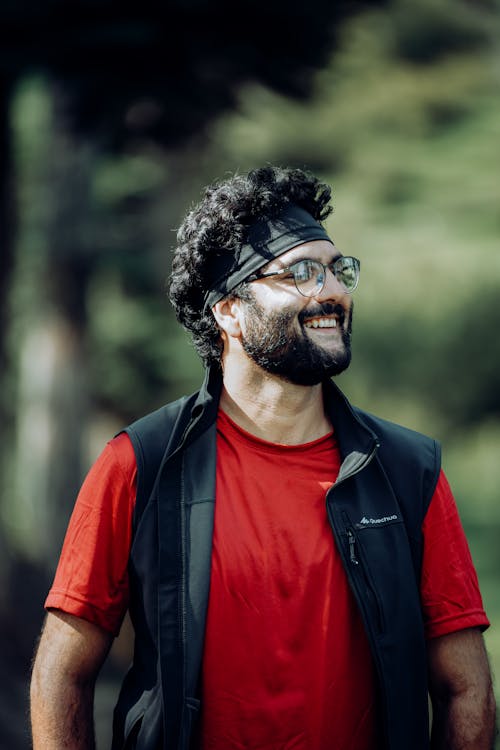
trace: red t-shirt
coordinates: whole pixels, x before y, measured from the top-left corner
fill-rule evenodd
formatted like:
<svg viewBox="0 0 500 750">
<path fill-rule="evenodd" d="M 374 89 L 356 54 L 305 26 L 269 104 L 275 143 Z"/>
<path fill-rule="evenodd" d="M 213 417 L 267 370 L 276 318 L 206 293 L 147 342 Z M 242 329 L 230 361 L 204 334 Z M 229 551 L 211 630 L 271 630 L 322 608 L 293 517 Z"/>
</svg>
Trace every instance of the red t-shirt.
<svg viewBox="0 0 500 750">
<path fill-rule="evenodd" d="M 242 431 L 223 413 L 218 418 L 216 501 L 210 591 L 202 675 L 202 750 L 236 750 L 242 748 L 273 750 L 375 750 L 376 693 L 371 654 L 358 610 L 351 594 L 326 513 L 325 495 L 339 474 L 340 458 L 333 434 L 303 445 L 274 445 Z"/>
<path fill-rule="evenodd" d="M 345 577 L 326 516 L 325 493 L 337 476 L 340 459 L 333 434 L 299 447 L 276 445 L 247 434 L 222 413 L 218 414 L 217 489 L 210 593 L 203 666 L 202 737 L 204 750 L 235 750 L 244 747 L 269 750 L 332 750 L 373 750 L 376 746 L 376 690 L 372 661 L 362 624 Z M 68 530 L 54 582 L 45 605 L 85 618 L 116 634 L 128 605 L 127 570 L 136 479 L 135 457 L 128 437 L 122 434 L 108 444 L 83 483 Z M 427 637 L 434 637 L 463 628 L 488 625 L 468 547 L 448 483 L 442 472 L 423 527 L 424 543 L 421 595 Z"/>
</svg>

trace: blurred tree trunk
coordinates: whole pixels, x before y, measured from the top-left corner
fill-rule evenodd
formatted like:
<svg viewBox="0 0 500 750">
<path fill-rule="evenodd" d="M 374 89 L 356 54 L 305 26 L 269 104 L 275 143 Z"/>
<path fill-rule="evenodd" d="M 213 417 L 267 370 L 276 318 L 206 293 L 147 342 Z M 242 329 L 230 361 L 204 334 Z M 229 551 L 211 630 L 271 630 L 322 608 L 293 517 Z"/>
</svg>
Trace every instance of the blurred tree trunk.
<svg viewBox="0 0 500 750">
<path fill-rule="evenodd" d="M 12 132 L 10 118 L 10 108 L 14 85 L 0 76 L 0 448 L 0 489 L 1 495 L 0 514 L 0 683 L 9 687 L 3 691 L 0 706 L 0 746 L 23 750 L 29 747 L 26 724 L 26 682 L 34 638 L 34 629 L 29 620 L 34 608 L 30 604 L 36 591 L 37 572 L 16 557 L 8 529 L 4 524 L 7 509 L 13 502 L 11 465 L 15 428 L 15 405 L 13 397 L 15 378 L 10 342 L 11 318 L 9 301 L 15 263 L 15 232 L 17 225 L 17 189 L 15 177 Z"/>
<path fill-rule="evenodd" d="M 2 378 L 10 381 L 13 397 L 2 405 L 12 420 L 7 442 L 2 445 L 7 470 L 2 477 L 2 513 L 7 545 L 0 539 L 0 575 L 3 579 L 0 596 L 0 677 L 10 689 L 0 702 L 0 746 L 28 750 L 26 687 L 34 644 L 43 620 L 43 602 L 54 572 L 67 523 L 87 461 L 87 435 L 90 413 L 84 362 L 87 290 L 92 264 L 91 177 L 96 151 L 70 132 L 66 119 L 66 92 L 53 82 L 38 79 L 15 93 L 14 148 L 9 143 L 7 123 L 1 122 L 2 212 L 10 221 L 1 223 L 2 251 L 2 340 L 10 343 L 2 348 Z M 21 220 L 14 245 L 12 234 L 12 196 L 9 155 L 15 153 L 15 168 Z M 4 253 L 4 237 L 9 239 L 9 253 Z M 2 419 L 2 441 L 6 423 Z"/>
<path fill-rule="evenodd" d="M 8 327 L 8 312 L 7 299 L 13 264 L 13 243 L 15 219 L 15 196 L 12 166 L 11 137 L 9 113 L 11 86 L 5 78 L 0 77 L 0 447 L 0 472 L 3 477 L 7 460 L 6 447 L 11 443 L 13 424 L 13 413 L 8 395 L 10 390 L 7 375 L 9 368 L 6 334 Z M 0 525 L 0 591 L 4 593 L 9 559 L 7 551 L 7 542 L 1 522 Z"/>
<path fill-rule="evenodd" d="M 39 226 L 30 234 L 43 235 L 39 248 L 26 247 L 21 251 L 29 255 L 36 251 L 38 255 L 28 282 L 33 290 L 30 310 L 24 310 L 25 321 L 17 348 L 18 356 L 17 417 L 15 452 L 13 463 L 17 504 L 10 510 L 12 527 L 16 530 L 19 553 L 52 572 L 57 558 L 70 511 L 81 480 L 83 447 L 88 419 L 88 401 L 82 361 L 86 290 L 89 273 L 87 235 L 91 154 L 68 130 L 65 120 L 65 92 L 54 83 L 46 84 L 50 107 L 50 122 L 38 167 L 50 185 L 50 201 L 34 193 L 33 197 L 45 210 L 33 213 L 32 220 Z M 23 165 L 23 179 L 28 178 L 30 165 Z"/>
<path fill-rule="evenodd" d="M 10 88 L 6 80 L 0 77 L 0 332 L 0 366 L 2 373 L 5 369 L 6 357 L 4 333 L 7 325 L 7 312 L 6 303 L 8 286 L 13 263 L 13 241 L 14 219 L 14 190 L 12 174 L 11 144 L 9 114 Z"/>
</svg>

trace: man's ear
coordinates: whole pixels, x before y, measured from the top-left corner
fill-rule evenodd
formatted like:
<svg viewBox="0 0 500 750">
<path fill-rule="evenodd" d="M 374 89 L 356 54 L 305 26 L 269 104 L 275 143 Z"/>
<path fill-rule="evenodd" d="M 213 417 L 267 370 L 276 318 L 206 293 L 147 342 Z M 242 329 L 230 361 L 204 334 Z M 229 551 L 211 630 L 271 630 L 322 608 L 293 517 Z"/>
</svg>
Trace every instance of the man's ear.
<svg viewBox="0 0 500 750">
<path fill-rule="evenodd" d="M 235 297 L 226 297 L 215 304 L 212 310 L 213 314 L 218 325 L 222 332 L 223 338 L 225 333 L 226 337 L 240 338 L 241 334 L 241 328 L 240 324 L 241 314 L 241 301 Z"/>
</svg>

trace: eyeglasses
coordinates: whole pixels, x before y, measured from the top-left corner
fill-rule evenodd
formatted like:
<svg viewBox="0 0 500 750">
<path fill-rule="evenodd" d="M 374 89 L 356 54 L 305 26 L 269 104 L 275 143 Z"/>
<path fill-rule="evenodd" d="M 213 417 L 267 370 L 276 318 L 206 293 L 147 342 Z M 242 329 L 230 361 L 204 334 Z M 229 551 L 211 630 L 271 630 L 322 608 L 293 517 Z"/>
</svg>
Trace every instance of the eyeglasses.
<svg viewBox="0 0 500 750">
<path fill-rule="evenodd" d="M 358 284 L 360 271 L 360 262 L 357 258 L 350 256 L 341 256 L 327 265 L 316 260 L 302 259 L 279 271 L 261 274 L 253 274 L 247 278 L 248 282 L 281 275 L 284 279 L 292 278 L 299 293 L 307 297 L 312 297 L 322 292 L 326 282 L 327 268 L 333 273 L 345 292 L 350 293 L 354 292 Z"/>
</svg>

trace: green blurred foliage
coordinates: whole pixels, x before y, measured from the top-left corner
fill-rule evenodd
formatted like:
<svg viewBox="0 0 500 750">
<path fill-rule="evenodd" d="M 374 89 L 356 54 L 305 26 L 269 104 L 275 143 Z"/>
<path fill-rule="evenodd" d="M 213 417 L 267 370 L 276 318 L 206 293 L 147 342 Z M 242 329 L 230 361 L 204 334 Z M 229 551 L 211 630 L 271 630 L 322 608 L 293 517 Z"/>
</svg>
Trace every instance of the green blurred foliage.
<svg viewBox="0 0 500 750">
<path fill-rule="evenodd" d="M 85 293 L 86 348 L 91 392 L 97 404 L 127 419 L 197 385 L 202 369 L 171 311 L 164 291 L 178 222 L 207 182 L 230 171 L 243 170 L 267 161 L 309 167 L 333 184 L 335 211 L 327 225 L 340 248 L 358 255 L 362 261 L 362 283 L 357 294 L 353 366 L 340 381 L 355 402 L 446 440 L 449 455 L 462 452 L 463 435 L 480 434 L 483 421 L 496 424 L 500 416 L 498 323 L 500 184 L 498 180 L 500 115 L 498 51 L 493 42 L 500 28 L 494 4 L 426 0 L 416 6 L 399 0 L 388 9 L 368 12 L 346 22 L 332 62 L 314 77 L 314 90 L 309 101 L 294 101 L 251 82 L 239 90 L 237 110 L 220 117 L 175 154 L 145 142 L 119 156 L 102 153 L 83 141 L 77 142 L 81 167 L 88 172 L 89 185 L 80 226 L 70 228 L 74 240 L 63 245 L 68 253 L 83 252 L 91 269 Z M 44 253 L 49 256 L 43 222 L 50 196 L 51 167 L 43 135 L 51 126 L 50 85 L 36 78 L 19 89 L 13 120 L 19 150 L 17 162 L 28 167 L 20 186 L 22 211 L 20 255 L 24 260 L 13 297 L 19 320 L 30 314 L 25 295 L 45 293 L 37 280 Z M 57 158 L 57 138 L 50 157 Z"/>
<path fill-rule="evenodd" d="M 330 66 L 316 76 L 313 101 L 300 105 L 253 84 L 240 92 L 239 111 L 220 119 L 209 131 L 211 171 L 218 163 L 244 169 L 267 160 L 312 168 L 335 186 L 335 211 L 327 226 L 340 249 L 357 255 L 362 260 L 362 280 L 356 294 L 353 363 L 339 381 L 352 400 L 367 409 L 433 435 L 443 442 L 444 467 L 453 487 L 475 559 L 487 609 L 494 626 L 486 637 L 497 675 L 500 670 L 500 643 L 497 633 L 500 618 L 498 536 L 499 531 L 500 441 L 500 351 L 498 343 L 500 274 L 499 234 L 500 226 L 500 112 L 498 50 L 499 17 L 492 6 L 430 1 L 419 5 L 397 2 L 393 12 L 370 13 L 347 24 L 340 48 Z"/>
<path fill-rule="evenodd" d="M 55 262 L 66 252 L 73 263 L 78 253 L 84 302 L 84 341 L 88 389 L 95 411 L 111 414 L 117 426 L 197 387 L 203 371 L 191 345 L 175 320 L 164 291 L 177 224 L 207 183 L 225 174 L 269 162 L 309 168 L 333 185 L 335 211 L 326 225 L 341 250 L 361 258 L 363 275 L 355 299 L 353 364 L 338 381 L 352 400 L 370 411 L 433 435 L 444 443 L 444 463 L 468 533 L 487 608 L 495 627 L 487 635 L 496 673 L 500 674 L 500 622 L 498 534 L 500 530 L 500 391 L 499 296 L 500 286 L 500 121 L 499 8 L 496 2 L 471 3 L 448 0 L 395 0 L 388 7 L 362 14 L 345 24 L 330 64 L 314 77 L 312 96 L 306 101 L 295 101 L 250 81 L 235 93 L 236 109 L 215 119 L 174 153 L 149 142 L 136 143 L 121 155 L 104 153 L 92 142 L 76 141 L 70 147 L 87 184 L 79 221 L 64 228 L 67 238 Z M 20 85 L 12 115 L 21 209 L 16 271 L 12 292 L 12 350 L 40 310 L 55 304 L 46 276 L 55 265 L 47 218 L 62 190 L 54 183 L 54 167 L 65 132 L 55 134 L 50 80 L 36 77 Z"/>
</svg>

